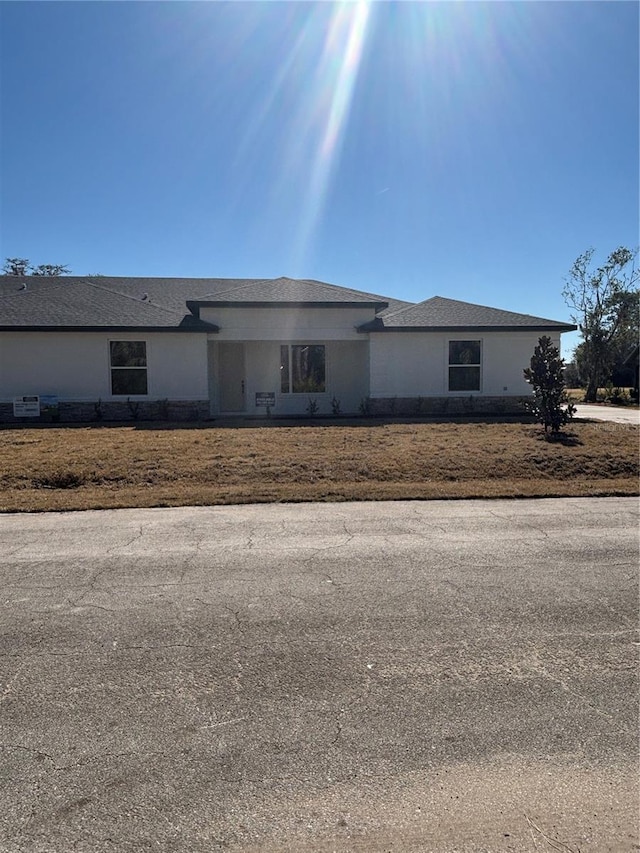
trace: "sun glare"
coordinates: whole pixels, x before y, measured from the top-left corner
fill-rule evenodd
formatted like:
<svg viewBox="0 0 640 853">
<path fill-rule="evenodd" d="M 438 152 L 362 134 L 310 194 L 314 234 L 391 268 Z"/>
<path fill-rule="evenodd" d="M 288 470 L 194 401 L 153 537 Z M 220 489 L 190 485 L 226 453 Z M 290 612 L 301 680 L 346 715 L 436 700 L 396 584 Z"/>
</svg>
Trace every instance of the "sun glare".
<svg viewBox="0 0 640 853">
<path fill-rule="evenodd" d="M 312 125 L 316 145 L 311 149 L 308 181 L 302 194 L 304 199 L 298 232 L 293 250 L 294 275 L 302 268 L 314 234 L 322 215 L 330 185 L 331 177 L 337 165 L 359 69 L 370 16 L 370 2 L 348 3 L 336 3 L 325 39 L 321 60 L 309 92 L 309 104 L 316 104 Z"/>
<path fill-rule="evenodd" d="M 401 159 L 409 141 L 428 161 L 429 169 L 446 170 L 454 155 L 464 163 L 473 161 L 471 147 L 487 144 L 490 119 L 500 115 L 502 102 L 509 102 L 513 86 L 511 55 L 527 51 L 526 29 L 517 8 L 499 16 L 484 4 L 410 3 L 378 3 L 373 0 L 346 1 L 287 5 L 276 27 L 266 27 L 264 15 L 256 12 L 246 23 L 241 44 L 244 63 L 238 70 L 251 85 L 254 97 L 242 117 L 243 132 L 238 141 L 233 168 L 236 190 L 231 204 L 259 203 L 264 215 L 257 219 L 253 236 L 258 243 L 273 238 L 283 222 L 293 219 L 296 225 L 286 234 L 289 275 L 304 275 L 308 270 L 329 207 L 353 113 L 358 78 L 367 75 L 355 133 L 361 133 L 364 121 L 388 146 L 388 160 Z M 379 118 L 386 107 L 389 119 L 382 125 Z M 376 97 L 383 98 L 380 112 L 376 111 Z M 277 64 L 264 60 L 275 55 Z"/>
<path fill-rule="evenodd" d="M 230 205 L 242 205 L 256 190 L 255 178 L 264 173 L 267 163 L 273 177 L 267 186 L 262 186 L 261 204 L 265 212 L 261 225 L 277 222 L 281 217 L 270 216 L 270 211 L 293 210 L 297 224 L 294 233 L 289 235 L 289 274 L 296 275 L 303 273 L 328 201 L 332 178 L 337 170 L 372 14 L 373 0 L 336 2 L 286 5 L 277 27 L 270 30 L 264 27 L 264 15 L 256 13 L 230 42 L 243 44 L 243 54 L 248 58 L 241 71 L 252 84 L 254 96 L 250 109 L 242 117 L 243 131 L 238 140 L 232 165 L 236 184 L 236 194 Z M 279 56 L 278 64 L 268 78 L 262 78 L 253 72 L 272 53 Z M 251 59 L 251 50 L 257 58 L 255 66 Z M 264 239 L 265 234 L 256 234 L 257 239 Z"/>
</svg>

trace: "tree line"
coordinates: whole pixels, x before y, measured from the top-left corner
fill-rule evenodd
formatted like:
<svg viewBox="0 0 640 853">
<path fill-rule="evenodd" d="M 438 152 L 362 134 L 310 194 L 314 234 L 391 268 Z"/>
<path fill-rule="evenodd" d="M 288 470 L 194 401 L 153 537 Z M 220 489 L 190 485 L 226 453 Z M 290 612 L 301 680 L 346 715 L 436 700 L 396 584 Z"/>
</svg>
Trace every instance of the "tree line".
<svg viewBox="0 0 640 853">
<path fill-rule="evenodd" d="M 4 275 L 19 276 L 58 276 L 68 274 L 72 271 L 64 264 L 44 264 L 34 265 L 30 263 L 29 259 L 21 258 L 6 258 L 2 271 Z"/>
</svg>

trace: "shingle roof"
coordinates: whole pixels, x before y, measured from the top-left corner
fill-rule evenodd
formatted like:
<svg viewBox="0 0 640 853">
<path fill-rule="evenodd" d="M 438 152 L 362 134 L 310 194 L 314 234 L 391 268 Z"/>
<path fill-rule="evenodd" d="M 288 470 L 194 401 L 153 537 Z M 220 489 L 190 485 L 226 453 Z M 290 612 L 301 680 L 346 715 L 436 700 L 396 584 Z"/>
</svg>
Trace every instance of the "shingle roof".
<svg viewBox="0 0 640 853">
<path fill-rule="evenodd" d="M 162 300 L 170 305 L 154 302 L 143 287 L 129 288 L 129 293 L 108 286 L 108 278 L 105 283 L 101 278 L 55 277 L 35 277 L 21 278 L 8 276 L 0 279 L 0 328 L 96 329 L 178 329 L 215 331 L 216 327 L 187 314 L 184 297 L 180 300 Z"/>
<path fill-rule="evenodd" d="M 376 308 L 376 320 L 359 327 L 361 331 L 461 329 L 522 329 L 568 331 L 576 328 L 564 323 L 458 301 L 437 296 L 416 304 L 313 280 L 300 280 L 283 277 L 275 279 L 143 278 L 93 276 L 28 277 L 0 276 L 0 330 L 17 329 L 107 329 L 199 331 L 218 331 L 218 326 L 199 320 L 199 305 L 273 305 L 290 303 L 316 305 L 369 305 Z"/>
<path fill-rule="evenodd" d="M 276 279 L 260 280 L 251 280 L 240 286 L 235 285 L 225 290 L 218 289 L 206 297 L 190 300 L 207 304 L 223 304 L 234 305 L 250 303 L 256 305 L 291 303 L 300 304 L 372 304 L 379 308 L 386 308 L 390 302 L 385 297 L 313 280 L 304 280 L 281 277 Z"/>
<path fill-rule="evenodd" d="M 387 316 L 400 310 L 400 309 L 409 307 L 414 305 L 415 303 L 410 302 L 402 300 L 394 299 L 390 299 L 387 300 L 389 304 L 388 308 L 378 313 L 378 316 L 384 319 Z"/>
<path fill-rule="evenodd" d="M 285 278 L 271 279 L 207 279 L 96 277 L 29 277 L 1 276 L 0 281 L 0 328 L 96 328 L 169 329 L 215 331 L 218 327 L 198 320 L 198 304 L 279 304 L 283 303 L 328 304 L 368 304 L 382 310 L 391 301 L 377 295 L 316 281 Z"/>
<path fill-rule="evenodd" d="M 526 329 L 540 331 L 548 330 L 563 331 L 574 331 L 576 326 L 547 319 L 436 296 L 416 304 L 410 304 L 395 310 L 388 310 L 381 313 L 375 320 L 360 327 L 360 331 L 382 331 L 455 330 L 467 329 L 486 330 L 494 329 L 507 330 L 521 330 Z"/>
</svg>

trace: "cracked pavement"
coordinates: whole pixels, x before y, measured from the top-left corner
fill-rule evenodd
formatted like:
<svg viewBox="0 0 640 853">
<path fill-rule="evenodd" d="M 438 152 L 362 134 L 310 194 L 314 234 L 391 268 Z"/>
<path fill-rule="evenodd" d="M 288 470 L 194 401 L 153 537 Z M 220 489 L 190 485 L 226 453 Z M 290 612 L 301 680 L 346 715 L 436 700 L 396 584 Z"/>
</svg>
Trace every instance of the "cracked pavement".
<svg viewBox="0 0 640 853">
<path fill-rule="evenodd" d="M 1 516 L 0 707 L 0 849 L 2 853 L 82 851 L 438 851 L 630 851 L 640 849 L 637 814 L 638 499 L 398 502 L 239 506 Z"/>
</svg>

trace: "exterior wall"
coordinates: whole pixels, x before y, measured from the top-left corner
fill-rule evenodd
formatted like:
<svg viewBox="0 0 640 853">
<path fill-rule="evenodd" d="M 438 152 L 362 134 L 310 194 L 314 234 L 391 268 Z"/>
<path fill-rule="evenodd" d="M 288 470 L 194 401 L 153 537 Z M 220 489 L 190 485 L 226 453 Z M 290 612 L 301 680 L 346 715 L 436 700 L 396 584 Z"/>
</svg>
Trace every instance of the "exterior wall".
<svg viewBox="0 0 640 853">
<path fill-rule="evenodd" d="M 531 385 L 523 379 L 523 370 L 529 366 L 532 356 L 541 336 L 546 334 L 555 346 L 560 350 L 560 333 L 530 332 L 484 334 L 486 342 L 483 348 L 483 380 L 482 393 L 486 395 L 498 394 L 528 396 L 532 393 Z"/>
<path fill-rule="evenodd" d="M 356 327 L 374 319 L 374 309 L 364 306 L 355 308 L 345 307 L 284 308 L 280 307 L 258 308 L 251 307 L 235 308 L 202 307 L 200 311 L 201 319 L 218 325 L 220 330 L 216 336 L 218 340 L 241 341 L 273 341 L 286 342 L 300 339 L 306 342 L 311 334 L 315 341 L 323 342 L 329 340 L 362 340 L 362 335 L 356 331 Z"/>
<path fill-rule="evenodd" d="M 246 341 L 245 346 L 245 413 L 251 415 L 266 414 L 265 407 L 255 407 L 255 393 L 271 392 L 275 394 L 275 406 L 270 409 L 273 415 L 304 414 L 311 398 L 317 402 L 319 414 L 332 414 L 331 402 L 334 397 L 339 400 L 341 413 L 357 413 L 362 399 L 368 397 L 368 340 L 359 334 L 356 341 L 335 341 L 323 339 L 279 339 L 275 341 Z M 322 393 L 302 394 L 282 393 L 280 389 L 280 344 L 315 343 L 326 345 L 326 391 Z M 220 380 L 217 368 L 217 341 L 209 340 L 209 366 L 211 410 L 212 414 L 219 414 L 219 388 Z"/>
<path fill-rule="evenodd" d="M 486 405 L 500 411 L 531 391 L 521 372 L 528 365 L 541 333 L 531 332 L 438 333 L 418 332 L 359 334 L 354 327 L 372 318 L 373 309 L 361 308 L 247 309 L 216 309 L 209 318 L 221 324 L 221 334 L 210 335 L 194 333 L 20 332 L 0 333 L 0 419 L 13 420 L 11 401 L 21 395 L 55 395 L 60 399 L 60 420 L 96 420 L 96 401 L 101 400 L 104 420 L 134 418 L 124 396 L 112 396 L 110 388 L 109 340 L 144 340 L 147 345 L 148 394 L 130 398 L 139 404 L 135 418 L 194 418 L 219 413 L 220 379 L 216 352 L 220 341 L 243 341 L 245 358 L 245 414 L 266 415 L 265 408 L 254 405 L 257 392 L 275 393 L 272 415 L 306 414 L 311 397 L 318 406 L 317 414 L 332 415 L 332 398 L 339 401 L 341 414 L 358 414 L 362 401 L 371 398 L 373 414 L 451 414 L 469 409 L 469 398 L 479 399 L 473 410 L 486 411 Z M 280 344 L 315 344 L 326 346 L 326 392 L 296 394 L 280 392 Z M 477 392 L 448 392 L 448 341 L 467 338 L 482 340 L 481 389 Z M 559 334 L 550 336 L 559 347 Z M 162 401 L 170 401 L 169 412 Z"/>
<path fill-rule="evenodd" d="M 370 333 L 370 394 L 372 398 L 462 397 L 477 396 L 501 397 L 528 396 L 531 392 L 531 386 L 523 380 L 523 369 L 528 366 L 541 333 L 533 332 L 454 332 L 450 333 L 432 332 Z M 449 392 L 448 387 L 448 341 L 463 339 L 482 340 L 481 391 Z M 559 347 L 559 335 L 550 334 L 553 343 Z"/>
<path fill-rule="evenodd" d="M 126 401 L 124 397 L 111 395 L 110 381 L 109 340 L 145 340 L 147 345 L 148 394 L 131 398 L 142 402 L 167 399 L 188 402 L 208 399 L 206 348 L 206 335 L 190 333 L 108 333 L 2 332 L 0 336 L 0 402 L 11 403 L 14 397 L 25 395 L 56 395 L 61 402 Z"/>
</svg>

